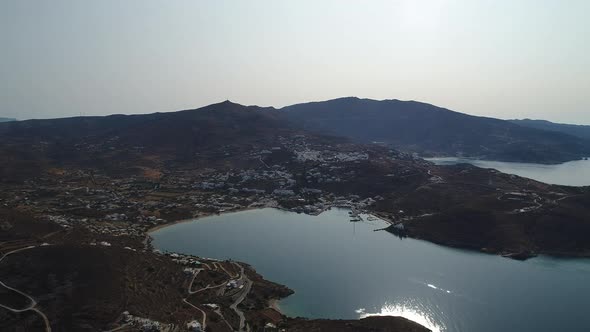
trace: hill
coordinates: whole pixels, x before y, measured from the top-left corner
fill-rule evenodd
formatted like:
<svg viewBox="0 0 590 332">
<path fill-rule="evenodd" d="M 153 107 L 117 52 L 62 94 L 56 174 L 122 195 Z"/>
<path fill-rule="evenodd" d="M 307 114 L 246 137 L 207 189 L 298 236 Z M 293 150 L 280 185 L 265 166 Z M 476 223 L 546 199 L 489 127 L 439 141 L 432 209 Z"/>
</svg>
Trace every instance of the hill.
<svg viewBox="0 0 590 332">
<path fill-rule="evenodd" d="M 81 117 L 0 123 L 0 152 L 4 157 L 0 162 L 0 179 L 22 179 L 37 175 L 44 170 L 54 167 L 90 167 L 116 173 L 130 175 L 145 167 L 151 168 L 162 163 L 181 163 L 187 165 L 198 162 L 200 166 L 215 167 L 230 160 L 237 163 L 242 161 L 231 156 L 258 146 L 271 146 L 279 135 L 295 132 L 278 114 L 274 109 L 244 106 L 227 101 L 201 108 L 176 112 L 139 115 L 115 115 L 100 117 Z"/>
<path fill-rule="evenodd" d="M 381 142 L 390 144 L 399 149 L 418 153 L 425 156 L 460 156 L 491 160 L 546 163 L 556 163 L 580 159 L 588 154 L 590 144 L 576 137 L 556 132 L 524 127 L 503 120 L 467 115 L 432 105 L 413 101 L 386 100 L 380 101 L 350 97 L 326 101 L 293 105 L 281 109 L 287 118 L 309 130 L 345 136 L 360 142 Z"/>
<path fill-rule="evenodd" d="M 9 122 L 16 121 L 16 119 L 12 118 L 4 118 L 0 117 L 0 122 Z"/>
<path fill-rule="evenodd" d="M 322 205 L 336 197 L 357 196 L 381 202 L 370 209 L 391 220 L 408 219 L 396 211 L 416 216 L 434 214 L 447 219 L 422 223 L 406 222 L 406 232 L 410 235 L 449 245 L 473 248 L 486 248 L 492 252 L 538 252 L 577 255 L 590 253 L 590 243 L 584 238 L 577 238 L 589 224 L 579 217 L 586 215 L 587 189 L 558 187 L 465 165 L 454 167 L 437 167 L 423 160 L 379 144 L 358 144 L 347 139 L 318 134 L 317 123 L 336 129 L 349 128 L 345 134 L 360 141 L 393 139 L 415 148 L 420 144 L 438 148 L 441 154 L 448 147 L 476 149 L 487 143 L 490 158 L 507 152 L 500 142 L 522 140 L 517 146 L 531 151 L 511 150 L 519 156 L 541 157 L 535 152 L 579 139 L 563 134 L 522 127 L 505 121 L 470 116 L 416 102 L 377 101 L 346 98 L 326 102 L 297 105 L 280 110 L 235 104 L 227 101 L 192 110 L 141 115 L 121 115 L 26 121 L 0 124 L 0 183 L 4 189 L 5 203 L 17 207 L 34 201 L 19 193 L 31 191 L 41 199 L 37 208 L 57 197 L 55 193 L 99 186 L 102 190 L 119 190 L 113 197 L 120 199 L 127 190 L 130 197 L 142 190 L 148 191 L 151 200 L 160 201 L 179 192 L 214 190 L 222 197 L 229 192 L 234 200 L 238 191 L 246 200 L 231 204 L 217 197 L 184 195 L 173 203 L 174 208 L 157 210 L 155 219 L 172 220 L 191 218 L 197 209 L 207 213 L 225 211 L 229 205 L 246 207 L 255 202 L 269 202 L 299 212 L 323 211 Z M 52 203 L 83 219 L 92 217 L 107 218 L 110 204 L 86 204 L 72 202 L 67 195 Z M 134 203 L 125 202 L 110 212 L 144 220 Z M 562 236 L 544 229 L 546 223 L 572 221 L 571 227 L 564 227 Z M 486 222 L 460 224 L 474 214 L 486 216 Z M 445 234 L 438 226 L 458 223 L 451 234 Z M 511 230 L 489 239 L 490 230 L 507 228 Z M 521 193 L 512 199 L 503 199 L 516 192 Z M 557 142 L 551 145 L 550 137 L 555 137 Z M 134 207 L 130 212 L 120 206 Z M 145 210 L 153 209 L 153 205 L 146 205 Z M 303 129 L 313 127 L 316 133 Z"/>
<path fill-rule="evenodd" d="M 590 257 L 590 188 L 555 186 L 468 165 L 440 166 L 378 144 L 358 144 L 344 138 L 314 134 L 285 119 L 286 111 L 224 102 L 193 110 L 155 114 L 24 121 L 0 124 L 0 256 L 4 257 L 0 280 L 22 291 L 22 295 L 4 289 L 2 305 L 17 311 L 30 302 L 24 293 L 39 301 L 19 316 L 7 311 L 0 315 L 0 330 L 31 330 L 51 326 L 57 330 L 111 330 L 128 325 L 129 313 L 137 319 L 136 323 L 153 320 L 179 328 L 196 319 L 213 332 L 243 330 L 244 319 L 256 330 L 269 322 L 292 331 L 323 330 L 419 330 L 425 329 L 399 318 L 338 321 L 288 319 L 269 306 L 269 301 L 290 295 L 290 289 L 265 280 L 246 264 L 154 252 L 149 240 L 149 230 L 165 224 L 214 214 L 263 207 L 276 207 L 294 212 L 316 214 L 333 207 L 345 206 L 381 217 L 392 225 L 386 229 L 400 236 L 410 236 L 446 245 L 523 259 L 539 254 Z M 225 285 L 239 274 L 252 285 L 233 292 L 206 291 L 210 285 Z M 219 311 L 204 305 L 216 302 Z M 38 318 L 45 314 L 47 322 Z"/>
<path fill-rule="evenodd" d="M 267 132 L 264 128 L 272 128 L 273 132 L 287 127 L 272 110 L 254 106 L 248 107 L 226 101 L 197 109 L 166 113 L 159 113 L 136 115 L 119 115 L 19 121 L 0 125 L 0 136 L 11 141 L 24 143 L 53 142 L 57 144 L 78 143 L 82 142 L 98 144 L 108 138 L 113 145 L 140 146 L 155 151 L 163 151 L 173 149 L 176 154 L 203 147 L 233 141 L 237 137 L 246 140 L 256 137 L 264 137 Z M 183 152 L 177 151 L 178 142 L 182 142 Z"/>
<path fill-rule="evenodd" d="M 533 128 L 551 131 L 559 132 L 585 139 L 590 140 L 590 125 L 577 125 L 557 123 L 552 122 L 544 120 L 539 120 L 523 119 L 521 120 L 508 120 L 511 122 L 520 126 Z"/>
</svg>

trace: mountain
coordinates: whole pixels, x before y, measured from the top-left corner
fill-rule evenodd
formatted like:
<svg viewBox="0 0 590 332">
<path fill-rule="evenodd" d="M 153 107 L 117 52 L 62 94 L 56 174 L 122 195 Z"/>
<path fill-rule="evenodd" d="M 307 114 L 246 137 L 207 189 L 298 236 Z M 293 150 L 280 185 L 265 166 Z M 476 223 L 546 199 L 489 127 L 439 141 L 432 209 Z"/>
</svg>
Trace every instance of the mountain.
<svg viewBox="0 0 590 332">
<path fill-rule="evenodd" d="M 243 140 L 253 137 L 262 137 L 269 131 L 274 132 L 288 127 L 272 109 L 250 106 L 244 106 L 227 101 L 197 109 L 174 112 L 136 115 L 119 115 L 88 117 L 80 117 L 40 120 L 30 120 L 0 124 L 0 136 L 13 141 L 31 142 L 46 141 L 62 143 L 80 142 L 81 138 L 84 142 L 98 143 L 103 142 L 106 138 L 125 145 L 140 145 L 150 149 L 162 150 L 173 147 L 175 151 L 181 141 L 184 148 L 200 148 L 213 142 L 221 144 L 225 141 L 232 141 L 237 135 Z"/>
<path fill-rule="evenodd" d="M 154 163 L 173 162 L 193 162 L 210 163 L 213 167 L 220 161 L 219 154 L 238 154 L 239 151 L 257 146 L 270 146 L 282 134 L 294 132 L 291 126 L 278 116 L 278 111 L 270 108 L 244 106 L 227 101 L 197 109 L 175 112 L 138 115 L 115 115 L 100 117 L 78 117 L 57 119 L 10 122 L 0 124 L 0 152 L 4 157 L 0 162 L 0 178 L 20 179 L 35 175 L 44 169 L 60 166 L 93 167 L 121 173 L 132 173 L 139 167 L 151 167 Z"/>
<path fill-rule="evenodd" d="M 161 253 L 153 250 L 147 234 L 154 227 L 213 214 L 257 208 L 272 207 L 300 213 L 316 214 L 333 207 L 349 206 L 353 211 L 370 213 L 392 223 L 386 230 L 402 237 L 409 236 L 440 244 L 523 259 L 539 254 L 590 257 L 590 188 L 555 186 L 466 164 L 440 166 L 379 144 L 359 144 L 347 139 L 304 131 L 289 111 L 223 102 L 198 109 L 169 113 L 22 121 L 0 124 L 0 250 L 3 258 L 0 280 L 40 301 L 31 306 L 48 319 L 43 320 L 34 315 L 15 315 L 9 310 L 0 310 L 0 330 L 81 330 L 111 331 L 127 324 L 131 312 L 140 322 L 158 321 L 175 330 L 198 318 L 211 331 L 243 331 L 242 314 L 253 330 L 266 325 L 270 316 L 291 331 L 325 330 L 338 331 L 427 331 L 419 326 L 399 318 L 338 321 L 291 319 L 269 308 L 269 299 L 280 299 L 292 293 L 287 287 L 267 281 L 246 264 Z M 417 103 L 409 103 L 427 118 L 432 117 L 459 131 L 456 118 L 470 124 L 471 117 Z M 198 292 L 194 290 L 239 279 L 252 282 L 238 292 Z M 8 293 L 1 304 L 16 311 L 29 305 L 29 298 Z M 566 135 L 509 125 L 511 129 L 570 138 Z M 228 320 L 205 308 L 201 303 L 215 303 Z M 376 115 L 358 124 L 377 128 Z M 504 121 L 484 119 L 486 123 L 502 126 Z M 367 114 L 390 113 L 378 107 Z M 345 105 L 367 101 L 339 100 Z M 199 273 L 193 272 L 193 260 L 197 260 Z M 390 102 L 369 102 L 387 107 Z"/>
<path fill-rule="evenodd" d="M 576 125 L 568 124 L 554 123 L 549 121 L 543 120 L 521 119 L 523 120 L 508 120 L 511 122 L 520 126 L 533 128 L 557 132 L 559 132 L 589 140 L 590 140 L 590 125 Z"/>
<path fill-rule="evenodd" d="M 9 122 L 16 121 L 16 119 L 12 118 L 4 118 L 0 117 L 0 122 Z"/>
<path fill-rule="evenodd" d="M 285 116 L 290 120 L 308 130 L 345 136 L 360 142 L 381 142 L 389 144 L 399 149 L 418 153 L 425 156 L 459 156 L 493 160 L 546 163 L 556 163 L 580 159 L 587 155 L 590 147 L 588 142 L 567 134 L 533 128 L 523 127 L 507 121 L 497 119 L 467 115 L 432 105 L 413 101 L 387 100 L 380 101 L 350 97 L 326 101 L 293 105 L 282 109 Z"/>
<path fill-rule="evenodd" d="M 153 201 L 165 200 L 168 194 L 154 195 L 153 190 L 166 192 L 211 191 L 237 199 L 241 195 L 249 198 L 239 205 L 243 207 L 273 201 L 278 206 L 298 212 L 321 211 L 335 197 L 355 196 L 374 201 L 371 210 L 393 221 L 404 221 L 406 234 L 443 244 L 474 249 L 486 248 L 491 252 L 540 252 L 590 255 L 590 243 L 585 235 L 590 231 L 589 208 L 590 188 L 570 188 L 548 185 L 491 170 L 465 165 L 450 167 L 438 166 L 381 144 L 360 144 L 346 138 L 324 135 L 343 130 L 342 134 L 361 142 L 384 141 L 409 149 L 428 145 L 430 151 L 451 153 L 448 147 L 479 151 L 485 143 L 490 157 L 506 156 L 509 150 L 520 156 L 540 158 L 539 150 L 578 144 L 578 138 L 560 133 L 522 127 L 506 121 L 469 116 L 417 102 L 379 101 L 344 98 L 325 102 L 296 105 L 281 110 L 236 104 L 228 101 L 192 110 L 164 113 L 19 121 L 0 124 L 0 201 L 7 207 L 34 207 L 42 215 L 60 205 L 62 212 L 85 218 L 120 213 L 141 219 L 134 198 L 141 189 L 149 203 L 142 208 L 149 210 L 156 206 L 158 218 L 173 220 L 192 218 L 197 205 L 205 214 L 225 209 L 232 199 L 206 198 L 180 198 L 173 202 L 182 206 L 152 205 Z M 104 204 L 103 190 L 118 192 L 113 195 L 116 204 Z M 519 140 L 518 149 L 508 150 L 501 145 Z M 563 226 L 557 234 L 550 228 L 557 223 Z M 86 187 L 98 187 L 100 191 L 93 192 Z M 95 205 L 87 203 L 94 194 Z M 81 199 L 72 202 L 70 195 Z"/>
<path fill-rule="evenodd" d="M 234 142 L 234 137 L 241 137 L 240 144 L 246 144 L 261 140 L 273 141 L 278 131 L 294 131 L 301 130 L 349 138 L 361 143 L 382 142 L 401 150 L 418 153 L 424 156 L 459 156 L 493 160 L 546 163 L 556 163 L 584 158 L 590 153 L 590 127 L 564 125 L 528 120 L 513 122 L 464 114 L 427 104 L 413 101 L 385 100 L 381 101 L 355 98 L 341 98 L 322 102 L 306 103 L 286 107 L 280 110 L 235 104 L 228 101 L 196 109 L 177 112 L 140 115 L 115 115 L 104 117 L 78 117 L 61 119 L 8 122 L 0 124 L 0 139 L 17 144 L 52 142 L 43 148 L 42 156 L 55 159 L 79 159 L 84 157 L 74 145 L 92 145 L 100 148 L 112 148 L 120 154 L 139 148 L 154 152 L 165 152 L 172 158 L 188 158 L 213 144 L 221 145 Z"/>
<path fill-rule="evenodd" d="M 246 106 L 227 101 L 200 108 L 173 112 L 132 115 L 120 115 L 33 120 L 0 123 L 0 176 L 0 180 L 18 181 L 37 176 L 52 168 L 80 168 L 101 170 L 112 175 L 129 176 L 151 169 L 179 165 L 196 168 L 207 167 L 216 168 L 247 167 L 261 162 L 257 159 L 243 157 L 250 151 L 260 151 L 277 146 L 282 136 L 293 136 L 305 132 L 284 119 L 279 111 L 271 107 Z M 331 143 L 343 142 L 347 139 L 306 133 L 308 138 L 316 142 Z"/>
</svg>

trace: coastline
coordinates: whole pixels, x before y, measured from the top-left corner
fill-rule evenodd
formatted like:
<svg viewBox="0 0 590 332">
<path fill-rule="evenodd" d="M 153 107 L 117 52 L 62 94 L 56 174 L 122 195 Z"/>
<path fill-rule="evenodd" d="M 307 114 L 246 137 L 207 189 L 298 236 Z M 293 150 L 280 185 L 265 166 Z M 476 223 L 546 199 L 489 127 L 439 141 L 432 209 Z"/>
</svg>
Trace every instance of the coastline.
<svg viewBox="0 0 590 332">
<path fill-rule="evenodd" d="M 281 307 L 280 302 L 283 298 L 269 298 L 266 303 L 266 309 L 270 311 L 270 308 L 285 318 L 285 324 L 299 324 L 315 322 L 321 320 L 306 319 L 289 315 L 285 313 Z M 258 207 L 251 207 L 221 212 L 223 213 L 204 213 L 195 218 L 189 219 L 179 220 L 175 222 L 163 224 L 149 230 L 152 232 L 157 231 L 158 229 L 179 223 L 198 220 L 198 219 L 211 216 L 217 216 L 223 214 L 237 213 L 251 210 L 255 210 L 269 208 L 276 208 L 270 204 Z M 490 254 L 497 256 L 501 256 L 501 253 L 496 252 L 496 253 L 487 252 L 473 248 L 458 247 L 443 243 L 437 243 L 433 241 L 417 238 L 416 239 L 439 245 L 443 247 L 454 248 L 474 252 L 472 253 Z M 365 214 L 373 216 L 383 221 L 391 224 L 393 222 L 385 216 L 377 212 L 364 211 Z M 343 320 L 332 320 L 331 324 L 341 323 Z M 506 257 L 509 258 L 520 260 L 517 254 L 515 257 Z M 278 209 L 284 211 L 290 211 L 283 208 L 277 208 Z M 526 257 L 523 256 L 524 259 L 529 258 L 528 256 Z M 418 322 L 414 321 L 414 323 L 419 324 Z M 389 316 L 393 318 L 397 316 Z M 358 319 L 359 323 L 362 319 Z M 259 304 L 264 305 L 264 302 Z"/>
<path fill-rule="evenodd" d="M 236 213 L 241 212 L 260 209 L 269 208 L 275 208 L 274 206 L 268 205 L 258 207 L 250 207 L 217 213 L 205 213 L 192 218 L 183 219 L 175 221 L 168 222 L 157 225 L 147 229 L 145 233 L 148 237 L 152 233 L 164 228 L 175 225 L 199 220 L 208 217 L 214 216 L 218 216 L 224 214 Z"/>
<path fill-rule="evenodd" d="M 281 299 L 279 299 L 273 298 L 275 299 L 270 299 L 268 302 L 268 308 L 269 308 L 273 309 L 281 314 L 281 315 L 289 317 L 280 309 L 279 303 Z"/>
<path fill-rule="evenodd" d="M 153 226 L 145 230 L 145 234 L 149 236 L 152 233 L 164 228 L 178 224 L 186 223 L 213 216 L 217 216 L 221 215 L 248 211 L 269 208 L 277 209 L 285 212 L 289 212 L 296 213 L 288 209 L 278 206 L 275 204 L 267 204 L 257 207 L 249 207 L 226 211 L 214 213 L 204 213 L 192 218 L 182 219 L 175 221 L 168 222 Z M 332 206 L 322 210 L 316 214 L 310 214 L 313 215 L 319 215 L 335 207 L 336 206 Z M 372 212 L 366 211 L 367 214 L 370 214 L 391 224 L 391 222 L 377 215 L 374 215 Z"/>
<path fill-rule="evenodd" d="M 206 214 L 208 215 L 204 215 L 189 219 L 183 219 L 171 222 L 169 222 L 157 225 L 147 229 L 145 232 L 146 236 L 150 236 L 150 234 L 155 232 L 166 227 L 178 224 L 194 221 L 200 218 L 207 217 L 212 215 L 214 214 Z"/>
<path fill-rule="evenodd" d="M 195 217 L 191 218 L 183 219 L 171 222 L 161 224 L 150 228 L 145 231 L 146 239 L 152 239 L 151 234 L 155 232 L 164 228 L 179 224 L 195 221 L 208 217 L 214 216 L 218 216 L 222 214 L 226 214 L 242 212 L 261 209 L 270 208 L 276 208 L 285 211 L 291 211 L 277 207 L 272 204 L 266 204 L 259 207 L 250 207 L 217 213 L 205 213 Z M 282 298 L 273 298 L 268 300 L 267 307 L 276 311 L 282 316 L 289 317 L 280 309 L 279 303 Z"/>
<path fill-rule="evenodd" d="M 522 261 L 541 256 L 551 257 L 557 259 L 590 259 L 590 252 L 576 252 L 544 251 L 545 250 L 535 251 L 492 251 L 466 246 L 457 245 L 449 241 L 438 241 L 421 237 L 416 234 L 406 234 L 406 236 L 416 240 L 421 240 L 445 247 L 498 256 L 511 259 Z M 205 213 L 192 218 L 183 219 L 165 223 L 148 228 L 145 232 L 147 242 L 153 240 L 151 234 L 161 229 L 175 225 L 199 220 L 204 218 L 221 215 L 269 208 L 277 209 L 282 211 L 296 213 L 290 210 L 271 204 L 266 204 L 258 207 L 249 207 L 216 213 Z M 396 223 L 385 214 L 377 211 L 363 210 L 361 213 L 377 218 L 390 225 L 382 229 L 390 232 L 389 228 Z M 323 210 L 316 214 L 310 214 L 315 216 L 334 208 L 339 208 L 336 206 L 332 206 Z M 278 305 L 274 309 L 282 313 Z"/>
<path fill-rule="evenodd" d="M 437 155 L 435 156 L 418 156 L 421 158 L 429 162 L 435 163 L 439 160 L 450 159 L 467 160 L 472 161 L 493 162 L 510 163 L 519 164 L 534 165 L 543 166 L 549 166 L 560 165 L 573 162 L 581 161 L 585 161 L 587 157 L 581 157 L 576 159 L 550 160 L 543 159 L 539 160 L 505 159 L 487 158 L 484 156 L 469 156 L 469 157 L 453 155 Z"/>
</svg>

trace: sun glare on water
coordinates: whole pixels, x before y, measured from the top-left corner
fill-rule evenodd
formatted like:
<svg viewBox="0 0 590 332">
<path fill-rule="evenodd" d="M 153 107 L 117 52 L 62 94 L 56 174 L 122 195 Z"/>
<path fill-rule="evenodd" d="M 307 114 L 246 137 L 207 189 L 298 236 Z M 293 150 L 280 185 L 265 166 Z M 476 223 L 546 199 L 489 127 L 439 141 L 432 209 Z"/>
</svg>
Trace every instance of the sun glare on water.
<svg viewBox="0 0 590 332">
<path fill-rule="evenodd" d="M 417 323 L 429 329 L 434 332 L 442 332 L 446 331 L 446 328 L 434 322 L 433 318 L 415 306 L 408 304 L 390 304 L 386 303 L 381 307 L 380 312 L 374 313 L 367 313 L 366 309 L 362 308 L 355 311 L 360 315 L 360 319 L 375 316 L 395 316 L 402 317 Z"/>
</svg>

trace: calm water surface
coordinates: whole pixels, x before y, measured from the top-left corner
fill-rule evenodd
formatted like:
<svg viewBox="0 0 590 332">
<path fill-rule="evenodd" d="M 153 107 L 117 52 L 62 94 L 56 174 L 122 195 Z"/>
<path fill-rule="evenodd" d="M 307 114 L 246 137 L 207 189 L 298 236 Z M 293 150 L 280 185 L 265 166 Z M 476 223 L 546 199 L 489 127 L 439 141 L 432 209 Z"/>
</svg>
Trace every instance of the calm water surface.
<svg viewBox="0 0 590 332">
<path fill-rule="evenodd" d="M 491 161 L 463 158 L 447 157 L 449 158 L 424 158 L 439 165 L 451 165 L 461 163 L 468 163 L 481 168 L 492 168 L 508 174 L 514 174 L 546 183 L 553 184 L 573 186 L 586 186 L 590 185 L 590 161 L 586 160 L 575 161 L 554 165 L 534 164 Z"/>
<path fill-rule="evenodd" d="M 557 259 L 542 257 L 520 262 L 491 255 L 452 249 L 413 239 L 400 239 L 384 231 L 373 231 L 386 225 L 381 220 L 351 223 L 346 210 L 334 209 L 315 217 L 272 209 L 262 209 L 210 217 L 161 229 L 152 234 L 155 248 L 221 259 L 232 259 L 250 263 L 266 278 L 287 285 L 297 293 L 279 303 L 281 308 L 287 315 L 314 318 L 354 319 L 371 315 L 394 315 L 407 317 L 436 331 L 466 332 L 529 331 L 564 331 L 575 332 L 590 331 L 590 260 L 572 259 Z"/>
</svg>

